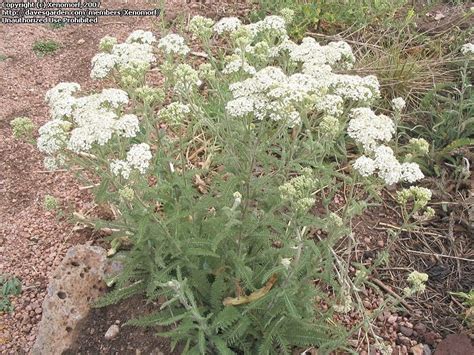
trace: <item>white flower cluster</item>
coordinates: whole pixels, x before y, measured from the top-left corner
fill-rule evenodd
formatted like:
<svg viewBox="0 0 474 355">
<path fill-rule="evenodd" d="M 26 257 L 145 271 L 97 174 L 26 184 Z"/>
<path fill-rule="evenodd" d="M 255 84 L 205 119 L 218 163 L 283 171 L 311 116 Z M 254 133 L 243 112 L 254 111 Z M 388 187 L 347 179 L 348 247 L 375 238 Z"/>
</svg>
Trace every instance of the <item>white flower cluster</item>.
<svg viewBox="0 0 474 355">
<path fill-rule="evenodd" d="M 396 158 L 392 149 L 388 146 L 380 145 L 373 150 L 373 158 L 365 156 L 361 156 L 354 162 L 353 166 L 362 176 L 367 177 L 372 175 L 377 171 L 379 177 L 383 179 L 387 185 L 395 184 L 400 181 L 405 181 L 411 183 L 415 182 L 423 178 L 424 176 L 417 163 L 400 163 Z"/>
<path fill-rule="evenodd" d="M 274 15 L 266 17 L 262 20 L 252 24 L 246 26 L 251 32 L 255 36 L 263 33 L 267 33 L 273 36 L 288 38 L 287 37 L 286 25 L 287 23 L 283 17 Z"/>
<path fill-rule="evenodd" d="M 289 24 L 293 21 L 295 14 L 294 10 L 293 10 L 289 8 L 284 8 L 280 10 L 281 17 L 282 16 L 287 24 Z"/>
<path fill-rule="evenodd" d="M 152 32 L 148 31 L 140 30 L 136 30 L 130 34 L 126 40 L 126 43 L 135 43 L 150 44 L 150 45 L 157 41 L 156 40 L 156 39 Z"/>
<path fill-rule="evenodd" d="M 174 89 L 179 93 L 184 94 L 189 92 L 200 86 L 202 82 L 199 78 L 198 72 L 189 65 L 187 64 L 179 64 L 174 71 L 175 83 Z"/>
<path fill-rule="evenodd" d="M 115 67 L 119 70 L 136 67 L 147 67 L 156 60 L 153 51 L 152 43 L 157 41 L 152 33 L 147 31 L 138 30 L 131 33 L 125 43 L 117 44 L 111 37 L 107 36 L 102 39 L 99 46 L 106 52 L 101 52 L 95 55 L 92 59 L 92 68 L 90 76 L 94 79 L 100 79 L 105 78 Z"/>
<path fill-rule="evenodd" d="M 384 115 L 377 115 L 369 108 L 362 107 L 351 110 L 350 116 L 351 118 L 348 125 L 347 131 L 349 136 L 362 145 L 366 151 L 373 151 L 380 142 L 387 142 L 391 140 L 395 131 L 395 126 L 392 120 L 388 117 Z"/>
<path fill-rule="evenodd" d="M 68 137 L 67 133 L 71 126 L 69 122 L 58 119 L 54 119 L 49 121 L 41 127 L 39 129 L 39 137 L 37 141 L 37 146 L 40 152 L 51 155 L 54 154 L 64 147 L 64 146 L 67 141 Z"/>
<path fill-rule="evenodd" d="M 231 117 L 242 117 L 249 114 L 253 114 L 255 118 L 260 120 L 267 118 L 276 121 L 285 120 L 290 127 L 300 123 L 301 119 L 298 107 L 306 102 L 309 102 L 311 97 L 320 95 L 320 86 L 316 80 L 308 75 L 298 73 L 288 76 L 279 68 L 269 66 L 257 72 L 254 77 L 230 85 L 230 89 L 235 99 L 228 102 L 226 106 L 226 110 Z"/>
<path fill-rule="evenodd" d="M 77 98 L 72 95 L 81 88 L 75 83 L 61 83 L 47 92 L 46 99 L 51 108 L 52 120 L 48 122 L 39 129 L 38 147 L 41 152 L 50 155 L 45 161 L 45 166 L 52 168 L 58 165 L 55 157 L 61 150 L 66 148 L 76 152 L 85 152 L 91 149 L 93 144 L 104 145 L 112 138 L 113 134 L 127 138 L 135 137 L 139 129 L 139 120 L 137 116 L 129 114 L 119 117 L 119 113 L 129 100 L 128 95 L 125 91 L 118 89 L 105 89 L 100 93 Z"/>
<path fill-rule="evenodd" d="M 235 73 L 241 71 L 248 74 L 253 75 L 256 73 L 256 69 L 252 66 L 246 61 L 243 61 L 241 57 L 237 55 L 234 55 L 229 58 L 229 62 L 227 63 L 225 67 L 222 71 L 223 74 L 230 74 Z"/>
<path fill-rule="evenodd" d="M 176 125 L 181 123 L 190 112 L 190 106 L 177 102 L 173 102 L 168 105 L 160 110 L 158 114 L 158 117 L 165 122 L 169 124 Z"/>
<path fill-rule="evenodd" d="M 184 56 L 190 52 L 190 48 L 186 44 L 184 38 L 177 34 L 168 34 L 168 35 L 160 39 L 158 43 L 158 48 L 162 50 L 165 54 L 171 55 L 169 54 Z"/>
<path fill-rule="evenodd" d="M 327 64 L 331 66 L 339 65 L 344 68 L 351 68 L 355 60 L 351 47 L 346 42 L 342 41 L 332 42 L 322 47 L 313 37 L 304 37 L 300 46 L 290 41 L 285 41 L 280 48 L 283 50 L 288 50 L 288 53 L 291 60 L 313 66 Z"/>
<path fill-rule="evenodd" d="M 121 175 L 125 179 L 129 179 L 131 173 L 135 168 L 141 175 L 145 174 L 149 166 L 152 155 L 149 144 L 144 143 L 136 144 L 131 147 L 127 154 L 126 160 L 115 160 L 111 162 L 110 167 L 112 173 L 116 176 Z"/>
<path fill-rule="evenodd" d="M 74 99 L 72 96 L 72 94 L 80 90 L 80 84 L 68 82 L 64 82 L 60 83 L 53 88 L 47 91 L 45 97 L 45 101 L 49 104 L 50 108 L 51 115 L 53 119 L 61 119 L 65 117 L 70 117 L 72 114 L 72 106 L 74 103 Z"/>
<path fill-rule="evenodd" d="M 462 54 L 467 56 L 470 55 L 474 55 L 474 43 L 465 43 L 461 48 L 461 52 Z"/>
<path fill-rule="evenodd" d="M 241 25 L 241 21 L 238 18 L 234 17 L 225 17 L 220 20 L 213 26 L 214 30 L 217 34 L 221 35 L 225 33 L 229 33 L 233 32 L 238 29 Z"/>
<path fill-rule="evenodd" d="M 403 98 L 399 97 L 392 99 L 392 107 L 396 112 L 400 112 L 405 108 L 406 104 L 405 100 Z"/>
<path fill-rule="evenodd" d="M 214 25 L 214 21 L 212 19 L 208 18 L 198 15 L 196 15 L 190 20 L 188 28 L 191 33 L 198 37 L 209 38 L 212 36 L 212 29 Z"/>
</svg>

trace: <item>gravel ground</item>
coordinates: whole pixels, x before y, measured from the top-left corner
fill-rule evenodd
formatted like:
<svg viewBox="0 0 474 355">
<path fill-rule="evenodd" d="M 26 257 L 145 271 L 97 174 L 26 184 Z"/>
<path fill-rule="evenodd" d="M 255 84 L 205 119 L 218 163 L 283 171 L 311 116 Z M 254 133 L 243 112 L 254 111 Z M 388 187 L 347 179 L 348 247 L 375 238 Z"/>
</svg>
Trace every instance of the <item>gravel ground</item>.
<svg viewBox="0 0 474 355">
<path fill-rule="evenodd" d="M 49 173 L 44 171 L 41 154 L 32 145 L 13 139 L 9 122 L 17 116 L 29 116 L 38 126 L 49 120 L 48 109 L 44 101 L 44 96 L 47 90 L 60 82 L 67 81 L 79 82 L 84 92 L 100 88 L 99 84 L 89 78 L 91 57 L 96 53 L 99 40 L 108 33 L 123 41 L 133 29 L 156 30 L 156 18 L 109 18 L 103 17 L 98 25 L 68 25 L 56 30 L 47 25 L 0 25 L 0 53 L 8 58 L 0 62 L 0 178 L 0 274 L 14 275 L 21 279 L 23 288 L 21 295 L 13 299 L 14 312 L 2 316 L 0 327 L 0 353 L 21 353 L 28 352 L 35 340 L 36 328 L 42 312 L 41 304 L 45 294 L 48 277 L 61 260 L 68 248 L 79 240 L 84 241 L 88 237 L 72 231 L 73 226 L 64 218 L 57 217 L 55 213 L 46 211 L 43 206 L 44 196 L 48 194 L 56 197 L 66 210 L 85 211 L 91 207 L 90 197 L 84 190 L 80 191 L 72 175 L 66 172 Z M 31 50 L 36 40 L 52 39 L 60 43 L 60 49 L 52 55 L 39 57 Z M 124 7 L 122 1 L 102 1 L 102 7 L 110 9 Z M 127 8 L 145 9 L 151 6 L 144 1 L 137 1 L 132 4 L 126 4 Z M 178 8 L 184 5 L 184 1 L 167 1 L 167 8 Z M 106 82 L 100 85 L 108 87 Z"/>
</svg>

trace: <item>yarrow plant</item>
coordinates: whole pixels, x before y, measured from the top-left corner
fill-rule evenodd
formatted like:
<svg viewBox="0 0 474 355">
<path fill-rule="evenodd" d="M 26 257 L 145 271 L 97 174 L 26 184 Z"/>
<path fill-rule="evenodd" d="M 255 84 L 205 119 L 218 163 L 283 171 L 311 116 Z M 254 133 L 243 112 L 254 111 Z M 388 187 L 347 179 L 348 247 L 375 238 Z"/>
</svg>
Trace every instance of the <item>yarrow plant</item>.
<svg viewBox="0 0 474 355">
<path fill-rule="evenodd" d="M 377 77 L 346 74 L 355 62 L 351 47 L 342 41 L 323 44 L 308 36 L 298 44 L 289 39 L 285 28 L 295 15 L 290 11 L 282 11 L 282 16 L 269 16 L 255 23 L 244 24 L 237 18 L 223 18 L 216 22 L 201 16 L 192 18 L 187 29 L 200 41 L 208 59 L 197 68 L 187 57 L 190 49 L 182 35 L 170 34 L 158 39 L 150 32 L 134 31 L 123 44 L 109 36 L 100 41 L 100 52 L 92 60 L 92 78 L 113 78 L 118 87 L 84 95 L 77 83 L 60 83 L 45 95 L 53 118 L 39 129 L 38 149 L 46 155 L 47 166 L 82 167 L 77 171 L 84 180 L 91 180 L 98 201 L 108 203 L 116 213 L 113 221 L 97 221 L 97 226 L 113 229 L 112 256 L 125 238 L 130 245 L 123 272 L 114 279 L 114 289 L 99 304 L 106 305 L 137 293 L 145 294 L 151 301 L 164 300 L 155 314 L 134 320 L 130 324 L 149 326 L 173 326 L 165 335 L 182 344 L 184 353 L 290 353 L 294 347 L 316 346 L 324 353 L 345 345 L 346 337 L 343 329 L 331 320 L 334 312 L 350 312 L 361 299 L 356 296 L 367 278 L 349 276 L 347 263 L 334 252 L 335 244 L 352 234 L 351 221 L 365 203 L 357 198 L 357 190 L 369 185 L 381 189 L 384 184 L 413 183 L 423 177 L 418 165 L 406 156 L 411 144 L 424 150 L 424 142 L 418 141 L 403 145 L 397 140 L 397 125 L 405 101 L 395 100 L 393 117 L 375 112 L 371 107 L 380 95 Z M 342 184 L 354 187 L 341 208 L 337 209 L 330 203 Z M 163 86 L 155 87 L 146 82 L 146 73 L 153 65 L 165 78 Z M 325 310 L 313 306 L 329 288 L 333 293 Z M 354 155 L 352 169 L 340 169 L 339 163 Z M 212 48 L 213 40 L 225 37 L 223 50 Z M 407 195 L 400 195 L 406 205 L 415 192 L 410 189 Z M 325 233 L 315 239 L 317 229 Z"/>
</svg>

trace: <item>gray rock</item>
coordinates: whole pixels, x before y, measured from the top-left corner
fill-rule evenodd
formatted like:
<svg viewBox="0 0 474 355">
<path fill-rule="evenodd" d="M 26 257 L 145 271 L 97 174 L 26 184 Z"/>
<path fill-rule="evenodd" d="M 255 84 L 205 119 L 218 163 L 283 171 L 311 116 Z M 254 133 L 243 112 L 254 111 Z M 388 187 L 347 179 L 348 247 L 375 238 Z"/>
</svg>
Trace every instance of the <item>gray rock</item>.
<svg viewBox="0 0 474 355">
<path fill-rule="evenodd" d="M 427 345 L 425 344 L 423 347 L 423 355 L 431 355 L 432 353 L 431 348 Z"/>
<path fill-rule="evenodd" d="M 53 273 L 47 288 L 47 293 L 42 305 L 42 318 L 38 327 L 39 331 L 34 345 L 31 351 L 32 355 L 41 355 L 45 354 L 52 355 L 60 354 L 71 345 L 76 335 L 75 330 L 77 325 L 88 313 L 93 302 L 106 291 L 106 286 L 103 280 L 107 262 L 106 257 L 106 252 L 103 248 L 84 245 L 77 245 L 68 250 L 65 257 Z"/>
<path fill-rule="evenodd" d="M 408 337 L 410 337 L 413 333 L 413 329 L 411 329 L 405 326 L 400 326 L 399 331 L 404 335 Z"/>
<path fill-rule="evenodd" d="M 114 338 L 119 334 L 120 330 L 119 326 L 116 324 L 114 324 L 110 326 L 105 334 L 104 338 L 107 340 L 110 340 Z"/>
</svg>

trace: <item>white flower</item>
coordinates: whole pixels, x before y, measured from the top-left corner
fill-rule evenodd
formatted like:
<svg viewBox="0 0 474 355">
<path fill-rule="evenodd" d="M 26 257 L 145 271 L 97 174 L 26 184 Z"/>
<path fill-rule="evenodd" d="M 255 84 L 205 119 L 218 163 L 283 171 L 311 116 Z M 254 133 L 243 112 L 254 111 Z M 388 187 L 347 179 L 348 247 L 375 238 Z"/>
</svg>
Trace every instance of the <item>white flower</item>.
<svg viewBox="0 0 474 355">
<path fill-rule="evenodd" d="M 71 82 L 64 82 L 57 84 L 57 85 L 46 92 L 45 99 L 47 103 L 50 103 L 62 98 L 65 96 L 70 96 L 74 93 L 80 90 L 81 86 L 77 83 Z"/>
<path fill-rule="evenodd" d="M 211 19 L 199 15 L 195 15 L 190 21 L 188 27 L 190 32 L 192 32 L 195 36 L 209 38 L 212 34 L 212 28 L 215 22 Z"/>
<path fill-rule="evenodd" d="M 346 42 L 340 41 L 336 42 L 332 42 L 325 46 L 321 46 L 313 37 L 305 37 L 300 45 L 295 45 L 288 41 L 285 45 L 289 53 L 291 59 L 296 62 L 301 62 L 305 64 L 318 65 L 328 64 L 329 66 L 339 65 L 344 68 L 351 68 L 355 60 L 351 47 Z"/>
<path fill-rule="evenodd" d="M 160 110 L 158 114 L 158 117 L 167 123 L 176 125 L 181 123 L 190 112 L 190 106 L 186 105 L 179 102 L 173 102 L 168 105 Z"/>
<path fill-rule="evenodd" d="M 400 181 L 402 173 L 401 165 L 395 157 L 393 151 L 390 147 L 384 146 L 383 145 L 378 147 L 374 149 L 375 159 L 375 163 L 378 170 L 378 176 L 384 180 L 387 185 L 391 185 L 396 183 Z"/>
<path fill-rule="evenodd" d="M 335 95 L 327 94 L 329 95 L 325 95 L 317 97 L 314 104 L 316 110 L 326 113 L 328 115 L 336 116 L 337 117 L 342 115 L 343 111 L 343 104 L 344 102 L 341 96 Z"/>
<path fill-rule="evenodd" d="M 49 121 L 38 129 L 39 137 L 37 141 L 37 146 L 40 151 L 47 154 L 53 154 L 63 148 L 67 140 L 67 131 L 70 127 L 70 123 L 59 119 L 56 119 Z"/>
<path fill-rule="evenodd" d="M 253 112 L 254 108 L 254 100 L 251 98 L 245 97 L 241 97 L 230 101 L 226 104 L 226 112 L 232 117 L 243 117 Z"/>
<path fill-rule="evenodd" d="M 124 91 L 120 89 L 111 88 L 102 90 L 100 95 L 100 99 L 101 103 L 106 102 L 112 107 L 114 108 L 118 108 L 121 106 L 128 104 L 129 100 L 127 92 Z"/>
<path fill-rule="evenodd" d="M 45 101 L 49 104 L 50 108 L 51 115 L 53 119 L 62 119 L 66 117 L 70 117 L 72 113 L 73 107 L 77 100 L 71 95 L 80 90 L 80 85 L 76 83 L 67 82 L 63 82 L 48 90 L 45 96 Z"/>
<path fill-rule="evenodd" d="M 214 25 L 214 31 L 219 35 L 232 32 L 236 30 L 241 26 L 241 22 L 238 18 L 234 17 L 225 17 L 220 20 Z"/>
<path fill-rule="evenodd" d="M 347 130 L 349 136 L 362 145 L 366 151 L 372 151 L 379 142 L 387 142 L 391 140 L 393 135 L 395 132 L 395 127 L 393 121 L 388 117 L 384 115 L 377 115 L 369 108 L 358 108 L 351 110 L 351 119 L 349 122 Z"/>
<path fill-rule="evenodd" d="M 121 175 L 124 179 L 128 179 L 130 175 L 131 171 L 131 167 L 130 166 L 126 161 L 118 160 L 113 160 L 110 165 L 111 172 L 116 176 Z"/>
<path fill-rule="evenodd" d="M 470 55 L 474 55 L 474 43 L 465 43 L 461 48 L 461 52 L 462 54 L 467 56 Z"/>
<path fill-rule="evenodd" d="M 392 106 L 395 111 L 400 112 L 405 108 L 406 104 L 405 100 L 403 98 L 399 97 L 392 99 Z"/>
<path fill-rule="evenodd" d="M 415 163 L 403 163 L 401 166 L 401 179 L 407 182 L 412 183 L 424 178 L 424 175 L 420 169 L 419 165 Z"/>
<path fill-rule="evenodd" d="M 261 21 L 260 21 L 255 24 L 256 32 L 260 33 L 263 32 L 267 32 L 274 36 L 286 36 L 286 22 L 284 18 L 280 16 L 271 15 L 266 17 Z"/>
<path fill-rule="evenodd" d="M 43 165 L 47 171 L 52 171 L 58 169 L 59 165 L 57 159 L 53 156 L 47 156 L 44 158 Z"/>
<path fill-rule="evenodd" d="M 236 57 L 232 59 L 229 63 L 227 63 L 225 67 L 222 71 L 223 74 L 228 74 L 235 73 L 241 71 L 242 71 L 253 76 L 256 72 L 255 68 L 253 66 L 249 65 L 247 61 L 242 61 L 241 57 L 236 56 Z"/>
<path fill-rule="evenodd" d="M 289 24 L 293 21 L 295 13 L 294 10 L 293 10 L 289 8 L 284 8 L 280 10 L 281 17 L 282 16 L 287 24 Z"/>
<path fill-rule="evenodd" d="M 117 62 L 117 56 L 107 53 L 97 53 L 92 59 L 91 64 L 92 62 L 92 67 L 90 75 L 91 79 L 102 79 L 106 77 L 111 71 L 115 66 Z"/>
<path fill-rule="evenodd" d="M 281 258 L 281 262 L 280 260 L 281 265 L 282 265 L 288 270 L 291 264 L 291 260 L 293 259 L 289 258 Z"/>
<path fill-rule="evenodd" d="M 187 64 L 180 64 L 175 68 L 174 74 L 176 81 L 174 89 L 178 92 L 183 94 L 191 91 L 202 84 L 202 82 L 199 78 L 197 71 Z"/>
<path fill-rule="evenodd" d="M 172 54 L 185 56 L 190 52 L 190 48 L 186 44 L 184 38 L 177 34 L 169 34 L 159 40 L 158 47 L 162 50 L 167 54 Z"/>
<path fill-rule="evenodd" d="M 126 40 L 127 43 L 141 43 L 152 44 L 157 41 L 156 40 L 156 39 L 152 32 L 148 31 L 140 30 L 136 30 L 130 34 Z"/>
<path fill-rule="evenodd" d="M 148 168 L 152 155 L 149 144 L 144 143 L 136 144 L 131 147 L 127 154 L 127 162 L 131 168 L 137 169 L 141 174 L 144 174 Z"/>
<path fill-rule="evenodd" d="M 123 116 L 118 120 L 116 121 L 115 125 L 115 129 L 117 132 L 118 136 L 123 136 L 129 138 L 135 137 L 137 133 L 139 130 L 139 121 L 137 116 L 132 114 L 128 114 Z"/>
<path fill-rule="evenodd" d="M 340 96 L 346 100 L 350 100 L 356 102 L 369 103 L 374 99 L 380 96 L 380 85 L 377 78 L 375 76 L 371 75 L 365 77 L 361 77 L 356 75 L 335 74 L 328 77 L 329 84 L 335 92 L 333 93 Z"/>
<path fill-rule="evenodd" d="M 120 69 L 125 69 L 133 67 L 137 67 L 148 66 L 156 60 L 155 56 L 153 54 L 153 48 L 150 44 L 144 43 L 135 43 L 123 43 L 115 45 L 112 50 L 112 55 L 114 55 L 116 62 Z"/>
<path fill-rule="evenodd" d="M 370 158 L 365 156 L 361 156 L 354 162 L 353 166 L 362 176 L 366 177 L 370 176 L 375 172 L 376 166 L 375 162 L 374 160 Z"/>
</svg>

